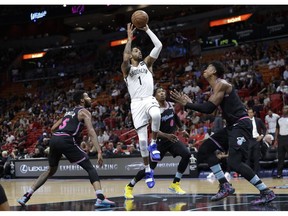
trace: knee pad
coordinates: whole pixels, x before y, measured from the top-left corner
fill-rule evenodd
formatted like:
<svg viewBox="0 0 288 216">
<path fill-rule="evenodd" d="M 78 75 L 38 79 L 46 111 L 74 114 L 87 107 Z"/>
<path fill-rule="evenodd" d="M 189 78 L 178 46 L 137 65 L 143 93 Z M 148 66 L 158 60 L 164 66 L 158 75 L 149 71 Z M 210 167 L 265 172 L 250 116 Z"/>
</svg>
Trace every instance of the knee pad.
<svg viewBox="0 0 288 216">
<path fill-rule="evenodd" d="M 158 132 L 160 128 L 161 119 L 161 115 L 160 110 L 159 108 L 154 106 L 155 107 L 151 107 L 148 112 L 151 118 L 151 130 L 154 132 Z"/>
<path fill-rule="evenodd" d="M 89 179 L 91 183 L 92 184 L 97 181 L 100 181 L 100 179 L 96 170 L 93 166 L 90 160 L 87 159 L 83 161 L 78 164 L 80 166 L 88 173 L 89 177 Z"/>
</svg>

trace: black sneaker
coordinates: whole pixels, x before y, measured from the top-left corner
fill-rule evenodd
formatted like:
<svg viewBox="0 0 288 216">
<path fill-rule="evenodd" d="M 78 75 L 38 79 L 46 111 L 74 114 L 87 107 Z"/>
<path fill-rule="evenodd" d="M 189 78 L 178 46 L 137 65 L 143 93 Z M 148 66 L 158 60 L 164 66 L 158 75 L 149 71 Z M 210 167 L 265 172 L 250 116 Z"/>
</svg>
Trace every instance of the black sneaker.
<svg viewBox="0 0 288 216">
<path fill-rule="evenodd" d="M 278 176 L 273 176 L 273 179 L 282 179 L 284 177 L 281 175 L 276 175 Z"/>
<path fill-rule="evenodd" d="M 256 199 L 252 201 L 251 202 L 252 205 L 258 205 L 265 204 L 270 202 L 276 198 L 276 196 L 272 190 L 268 189 L 264 191 L 260 191 L 260 198 Z"/>
<path fill-rule="evenodd" d="M 226 182 L 224 184 L 220 184 L 218 193 L 215 195 L 211 197 L 211 201 L 217 201 L 222 199 L 234 193 L 235 191 L 235 190 L 230 183 Z"/>
<path fill-rule="evenodd" d="M 22 206 L 26 206 L 26 204 L 31 197 L 31 194 L 25 193 L 27 194 L 22 195 L 24 196 L 17 200 L 17 202 Z"/>
</svg>

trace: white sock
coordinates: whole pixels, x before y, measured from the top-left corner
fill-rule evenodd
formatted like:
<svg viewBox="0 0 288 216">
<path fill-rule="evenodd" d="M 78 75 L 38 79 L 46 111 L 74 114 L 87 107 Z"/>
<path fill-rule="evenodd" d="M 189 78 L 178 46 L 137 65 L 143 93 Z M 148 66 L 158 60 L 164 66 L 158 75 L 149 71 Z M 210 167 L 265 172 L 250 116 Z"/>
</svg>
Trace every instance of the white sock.
<svg viewBox="0 0 288 216">
<path fill-rule="evenodd" d="M 148 165 L 146 166 L 145 167 L 145 172 L 148 173 L 146 172 L 151 172 L 150 166 Z"/>
<path fill-rule="evenodd" d="M 34 191 L 31 187 L 27 192 L 27 193 L 32 195 L 34 192 Z"/>
</svg>

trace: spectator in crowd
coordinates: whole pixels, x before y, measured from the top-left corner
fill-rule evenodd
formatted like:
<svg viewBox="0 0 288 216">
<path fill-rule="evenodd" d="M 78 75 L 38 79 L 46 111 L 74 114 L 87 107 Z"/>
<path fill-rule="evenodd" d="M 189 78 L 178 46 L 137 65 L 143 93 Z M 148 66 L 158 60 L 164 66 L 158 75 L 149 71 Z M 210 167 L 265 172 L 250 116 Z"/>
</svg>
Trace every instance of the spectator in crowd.
<svg viewBox="0 0 288 216">
<path fill-rule="evenodd" d="M 105 142 L 107 142 L 109 139 L 109 137 L 106 131 L 104 129 L 104 132 L 101 128 L 100 130 L 97 130 L 98 137 L 97 135 L 98 141 L 100 146 L 103 146 Z"/>
<path fill-rule="evenodd" d="M 5 163 L 7 162 L 8 158 L 8 152 L 6 151 L 2 151 L 0 161 L 0 178 L 1 178 L 5 175 L 4 171 L 5 167 Z"/>
<path fill-rule="evenodd" d="M 274 138 L 275 136 L 275 134 L 277 121 L 280 116 L 278 114 L 274 113 L 273 113 L 271 109 L 269 109 L 267 115 L 265 117 L 265 122 L 267 130 L 267 132 L 273 136 Z"/>
<path fill-rule="evenodd" d="M 185 81 L 184 85 L 183 92 L 188 95 L 189 94 L 192 92 L 193 88 L 190 82 L 191 81 Z"/>
<path fill-rule="evenodd" d="M 125 128 L 129 128 L 129 129 L 133 127 L 133 123 L 131 111 L 130 113 L 130 110 L 124 120 L 125 124 L 124 123 Z"/>
<path fill-rule="evenodd" d="M 113 157 L 114 155 L 114 146 L 112 141 L 109 141 L 107 145 L 106 144 L 106 148 L 103 153 L 106 157 Z"/>
<path fill-rule="evenodd" d="M 30 158 L 40 158 L 44 157 L 44 149 L 37 147 L 33 149 L 35 150 L 34 151 L 30 156 Z"/>
<path fill-rule="evenodd" d="M 12 132 L 9 132 L 6 139 L 6 143 L 8 144 L 12 143 L 15 139 L 15 137 Z"/>
<path fill-rule="evenodd" d="M 260 118 L 260 112 L 263 111 L 263 104 L 260 103 L 258 98 L 254 98 L 254 104 L 252 108 L 255 114 L 255 118 L 256 117 Z"/>
<path fill-rule="evenodd" d="M 115 149 L 113 150 L 113 154 L 118 156 L 125 155 L 125 152 L 123 150 L 123 144 L 120 142 L 118 142 Z"/>
<path fill-rule="evenodd" d="M 114 146 L 120 141 L 120 139 L 117 134 L 116 136 L 116 133 L 115 133 L 111 130 L 109 130 L 108 133 L 109 138 L 107 139 L 110 141 L 112 141 Z"/>
<path fill-rule="evenodd" d="M 132 156 L 141 156 L 140 151 L 135 148 L 134 145 L 131 145 L 128 149 L 129 155 Z"/>
<path fill-rule="evenodd" d="M 288 64 L 286 64 L 285 69 L 283 72 L 283 78 L 287 83 L 288 79 Z"/>
</svg>

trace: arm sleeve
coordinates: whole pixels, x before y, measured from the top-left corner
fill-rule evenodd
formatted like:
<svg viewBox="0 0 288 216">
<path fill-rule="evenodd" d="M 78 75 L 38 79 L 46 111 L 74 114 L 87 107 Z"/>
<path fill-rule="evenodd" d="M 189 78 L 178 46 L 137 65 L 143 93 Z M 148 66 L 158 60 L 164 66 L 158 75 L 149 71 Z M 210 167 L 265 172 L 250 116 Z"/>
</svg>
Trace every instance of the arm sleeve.
<svg viewBox="0 0 288 216">
<path fill-rule="evenodd" d="M 186 109 L 190 109 L 203 113 L 209 114 L 213 112 L 217 107 L 216 105 L 209 101 L 201 104 L 197 103 L 193 104 L 195 103 L 187 103 L 185 106 Z"/>
<path fill-rule="evenodd" d="M 175 112 L 174 114 L 174 119 L 176 124 L 178 128 L 182 128 L 183 127 L 183 123 L 181 121 L 179 117 Z"/>
<path fill-rule="evenodd" d="M 150 53 L 150 56 L 153 58 L 157 59 L 160 53 L 162 48 L 162 44 L 161 42 L 153 32 L 152 32 L 149 28 L 146 32 L 152 41 L 154 45 L 154 47 Z"/>
</svg>

